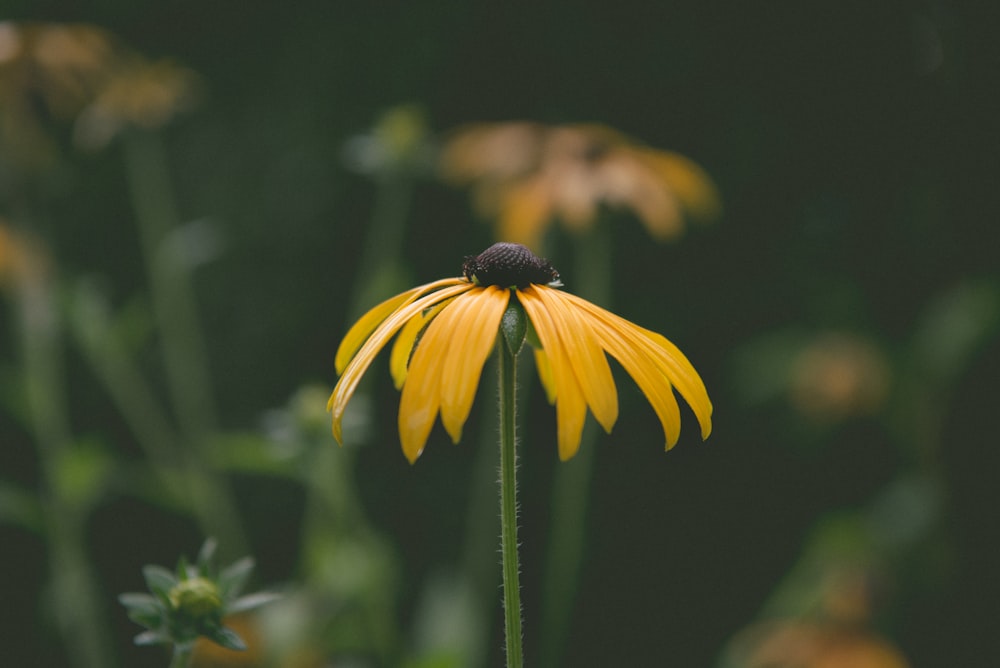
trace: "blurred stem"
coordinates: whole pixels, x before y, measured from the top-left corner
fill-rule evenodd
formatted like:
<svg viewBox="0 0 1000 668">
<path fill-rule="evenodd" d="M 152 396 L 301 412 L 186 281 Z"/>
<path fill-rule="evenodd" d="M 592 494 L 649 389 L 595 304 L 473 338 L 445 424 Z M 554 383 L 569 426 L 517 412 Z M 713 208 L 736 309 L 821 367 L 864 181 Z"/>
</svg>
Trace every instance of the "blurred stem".
<svg viewBox="0 0 1000 668">
<path fill-rule="evenodd" d="M 462 575 L 471 590 L 471 600 L 477 604 L 473 610 L 476 618 L 468 620 L 477 636 L 468 639 L 471 649 L 467 664 L 472 668 L 485 665 L 490 651 L 490 631 L 495 608 L 491 603 L 497 589 L 498 581 L 495 567 L 496 537 L 500 529 L 496 506 L 495 487 L 501 456 L 496 446 L 496 436 L 499 432 L 499 413 L 491 411 L 483 412 L 479 438 L 481 447 L 477 448 L 469 487 L 469 497 L 466 508 L 463 554 Z"/>
<path fill-rule="evenodd" d="M 150 132 L 135 131 L 127 134 L 123 143 L 129 184 L 151 288 L 154 312 L 162 335 L 168 382 L 175 408 L 186 433 L 200 437 L 214 428 L 214 403 L 211 397 L 207 358 L 199 324 L 189 269 L 179 249 L 170 245 L 171 237 L 179 226 L 179 218 L 174 204 L 165 155 L 158 136 Z"/>
<path fill-rule="evenodd" d="M 571 460 L 557 465 L 554 474 L 550 504 L 550 528 L 543 581 L 542 604 L 540 627 L 543 641 L 541 665 L 550 666 L 558 665 L 568 638 L 586 545 L 587 518 L 591 483 L 596 459 L 598 428 L 588 421 L 583 432 L 579 450 Z M 611 308 L 612 219 L 606 214 L 599 217 L 591 231 L 578 239 L 575 248 L 574 292 L 605 308 Z"/>
<path fill-rule="evenodd" d="M 157 402 L 153 392 L 129 357 L 126 345 L 108 321 L 107 314 L 99 308 L 98 297 L 92 292 L 81 290 L 73 298 L 74 313 L 71 330 L 75 335 L 77 343 L 100 381 L 104 384 L 149 460 L 159 467 L 177 466 L 175 448 L 177 438 L 172 424 Z"/>
<path fill-rule="evenodd" d="M 168 387 L 182 433 L 180 448 L 191 507 L 207 535 L 215 536 L 234 551 L 245 552 L 247 548 L 236 507 L 225 481 L 207 471 L 200 454 L 215 426 L 215 411 L 210 389 L 209 366 L 199 323 L 189 267 L 181 251 L 170 243 L 179 225 L 165 155 L 158 136 L 154 133 L 137 130 L 125 134 L 123 144 L 127 175 L 142 248 L 148 273 L 153 308 L 162 342 Z"/>
<path fill-rule="evenodd" d="M 336 599 L 344 595 L 329 583 L 330 561 L 344 545 L 359 544 L 373 551 L 377 550 L 378 539 L 363 511 L 359 492 L 355 483 L 354 453 L 346 448 L 331 447 L 329 443 L 322 443 L 311 449 L 311 456 L 305 476 L 307 494 L 303 523 L 301 556 L 302 567 L 313 591 L 321 588 L 320 596 Z M 361 600 L 350 602 L 362 609 L 366 632 L 371 639 L 371 645 L 378 653 L 381 666 L 390 664 L 397 645 L 391 581 L 381 576 L 369 583 Z"/>
<path fill-rule="evenodd" d="M 193 653 L 193 643 L 189 643 L 182 645 L 175 645 L 169 668 L 186 668 L 190 665 L 190 661 Z"/>
<path fill-rule="evenodd" d="M 402 248 L 405 226 L 413 193 L 413 179 L 403 168 L 387 168 L 376 175 L 376 194 L 372 216 L 365 239 L 365 245 L 359 265 L 363 279 L 358 284 L 348 314 L 348 322 L 354 322 L 369 309 L 393 293 L 399 270 L 399 259 Z"/>
<path fill-rule="evenodd" d="M 500 368 L 499 377 L 500 433 L 501 539 L 505 624 L 507 668 L 520 668 L 523 662 L 517 531 L 516 468 L 516 357 L 503 336 L 499 346 Z"/>
<path fill-rule="evenodd" d="M 67 652 L 79 666 L 98 668 L 112 665 L 111 643 L 100 602 L 103 597 L 86 555 L 83 511 L 65 497 L 58 482 L 60 461 L 73 444 L 67 416 L 60 347 L 59 320 L 48 279 L 39 273 L 23 277 L 19 284 L 21 337 L 28 415 L 39 450 L 44 479 L 42 497 L 45 513 L 48 548 L 50 552 L 52 603 L 55 618 L 67 645 Z"/>
</svg>

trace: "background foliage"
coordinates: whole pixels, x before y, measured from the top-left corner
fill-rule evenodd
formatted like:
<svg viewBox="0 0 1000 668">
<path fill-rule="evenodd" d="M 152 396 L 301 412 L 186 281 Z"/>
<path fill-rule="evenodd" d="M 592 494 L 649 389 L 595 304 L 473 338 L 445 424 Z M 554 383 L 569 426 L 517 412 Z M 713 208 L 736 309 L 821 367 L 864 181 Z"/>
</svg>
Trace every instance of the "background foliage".
<svg viewBox="0 0 1000 668">
<path fill-rule="evenodd" d="M 219 545 L 225 559 L 254 554 L 258 580 L 329 595 L 309 617 L 319 637 L 366 666 L 430 659 L 433 587 L 462 568 L 479 444 L 473 436 L 453 448 L 440 430 L 413 468 L 400 454 L 394 428 L 397 396 L 382 371 L 370 389 L 370 421 L 363 445 L 336 450 L 320 407 L 335 378 L 332 355 L 351 318 L 352 299 L 373 277 L 359 262 L 380 190 L 377 180 L 349 168 L 343 147 L 389 108 L 410 103 L 423 111 L 430 139 L 471 120 L 600 121 L 656 147 L 678 151 L 702 164 L 720 186 L 725 215 L 669 244 L 653 244 L 627 216 L 613 232 L 614 310 L 675 340 L 702 373 L 715 404 L 715 432 L 701 445 L 688 412 L 680 444 L 665 456 L 657 421 L 637 392 L 623 394 L 623 416 L 612 435 L 598 439 L 581 586 L 573 609 L 564 665 L 714 665 L 729 642 L 763 614 L 782 618 L 821 606 L 825 568 L 848 562 L 863 572 L 865 621 L 918 666 L 984 665 L 1000 598 L 991 555 L 997 541 L 994 437 L 989 422 L 1000 377 L 996 104 L 985 95 L 996 72 L 995 11 L 962 2 L 582 3 L 375 3 L 5 2 L 3 19 L 95 23 L 150 58 L 168 57 L 199 73 L 201 104 L 160 133 L 180 221 L 202 221 L 194 245 L 207 254 L 192 274 L 218 421 L 200 457 L 235 498 L 242 540 Z M 141 567 L 193 553 L 205 537 L 195 515 L 142 483 L 149 464 L 127 419 L 69 334 L 61 346 L 68 410 L 77 456 L 67 478 L 92 482 L 80 541 L 114 662 L 153 666 L 115 596 L 142 587 Z M 64 286 L 94 285 L 131 339 L 130 352 L 159 398 L 168 394 L 122 150 L 77 151 L 59 128 L 59 167 L 31 185 L 32 218 L 2 201 L 0 215 L 43 240 Z M 58 630 L 51 539 L 13 510 L 19 489 L 45 496 L 53 478 L 23 415 L 14 301 L 0 302 L 1 478 L 5 482 L 0 623 L 6 665 L 71 665 L 77 647 Z M 490 227 L 472 215 L 467 196 L 425 174 L 414 177 L 397 277 L 399 287 L 457 273 L 462 259 L 492 243 Z M 546 536 L 550 533 L 549 492 L 555 468 L 554 419 L 532 378 L 521 472 L 522 552 L 527 657 L 542 651 L 531 624 L 539 615 Z M 829 373 L 802 368 L 802 355 L 841 340 L 860 342 L 862 375 L 874 371 L 886 388 L 866 404 L 838 404 L 823 393 L 858 357 L 834 345 Z M 574 287 L 571 240 L 558 236 L 556 263 L 569 290 Z M 488 375 L 467 434 L 486 421 L 493 393 Z M 498 614 L 488 622 L 489 666 L 499 662 Z"/>
</svg>

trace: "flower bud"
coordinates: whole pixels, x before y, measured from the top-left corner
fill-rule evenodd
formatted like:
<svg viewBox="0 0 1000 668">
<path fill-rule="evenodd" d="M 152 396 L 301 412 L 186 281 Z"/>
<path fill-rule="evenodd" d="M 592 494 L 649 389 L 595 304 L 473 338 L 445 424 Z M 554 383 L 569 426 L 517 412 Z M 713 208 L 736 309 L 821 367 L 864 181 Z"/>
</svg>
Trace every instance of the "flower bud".
<svg viewBox="0 0 1000 668">
<path fill-rule="evenodd" d="M 221 594 L 216 583 L 206 578 L 198 577 L 182 581 L 170 590 L 168 597 L 174 609 L 184 613 L 193 618 L 203 618 L 221 612 L 222 604 Z"/>
</svg>

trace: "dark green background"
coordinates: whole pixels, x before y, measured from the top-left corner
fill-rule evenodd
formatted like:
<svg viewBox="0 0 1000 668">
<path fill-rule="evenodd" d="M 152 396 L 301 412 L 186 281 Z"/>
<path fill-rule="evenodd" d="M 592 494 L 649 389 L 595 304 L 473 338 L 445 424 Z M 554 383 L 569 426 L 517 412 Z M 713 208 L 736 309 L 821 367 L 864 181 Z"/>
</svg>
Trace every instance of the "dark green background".
<svg viewBox="0 0 1000 668">
<path fill-rule="evenodd" d="M 995 11 L 981 3 L 907 2 L 356 2 L 7 2 L 1 17 L 95 22 L 149 56 L 174 58 L 203 75 L 208 93 L 200 109 L 165 134 L 183 218 L 210 217 L 224 233 L 224 254 L 196 275 L 224 425 L 242 430 L 307 382 L 335 383 L 331 359 L 347 324 L 348 297 L 366 269 L 356 265 L 373 199 L 372 183 L 342 167 L 341 146 L 389 106 L 411 102 L 422 106 L 434 131 L 477 120 L 597 121 L 699 161 L 717 180 L 726 206 L 722 220 L 669 245 L 651 245 L 639 224 L 624 225 L 614 237 L 615 311 L 674 340 L 701 371 L 715 404 L 715 432 L 701 445 L 689 411 L 678 448 L 665 456 L 656 420 L 634 387 L 622 387 L 622 418 L 611 436 L 600 439 L 584 579 L 565 665 L 710 665 L 724 642 L 753 619 L 763 600 L 793 564 L 809 528 L 829 511 L 861 506 L 898 473 L 903 449 L 876 419 L 853 420 L 803 440 L 801 426 L 787 409 L 746 405 L 732 387 L 734 357 L 748 341 L 782 327 L 856 329 L 872 336 L 892 354 L 903 349 L 930 300 L 967 279 L 998 279 L 997 167 Z M 996 341 L 977 350 L 949 403 L 938 471 L 946 485 L 944 529 L 951 559 L 947 577 L 900 591 L 889 633 L 917 667 L 989 665 L 1000 594 L 995 568 L 998 451 L 993 429 L 1000 351 Z M 424 574 L 457 558 L 475 439 L 452 448 L 439 428 L 416 467 L 405 463 L 394 438 L 396 396 L 386 382 L 377 407 L 384 443 L 362 453 L 359 480 L 370 514 L 404 554 L 403 625 Z M 76 171 L 50 203 L 59 228 L 46 231 L 66 274 L 99 274 L 122 300 L 144 283 L 120 159 L 112 152 L 73 160 Z M 136 587 L 140 566 L 193 553 L 201 539 L 187 520 L 117 497 L 106 502 L 93 519 L 91 547 L 109 596 Z M 473 223 L 465 194 L 428 180 L 418 185 L 407 230 L 406 263 L 415 283 L 457 273 L 462 258 L 490 244 L 489 228 Z M 522 560 L 528 665 L 532 665 L 549 485 L 556 462 L 553 414 L 533 392 L 522 469 Z M 235 482 L 251 523 L 261 582 L 291 578 L 301 500 L 293 488 L 244 476 Z M 3 568 L 19 588 L 3 592 L 5 632 L 30 619 L 44 575 L 44 546 L 27 535 L 3 528 Z M 77 428 L 128 443 L 124 428 L 102 396 L 74 396 Z M 29 440 L 15 433 L 0 453 L 4 474 L 29 483 L 37 473 Z M 14 650 L 25 666 L 36 656 L 62 662 L 44 627 L 33 623 Z M 122 616 L 116 632 L 127 664 L 138 665 L 151 656 L 129 647 L 134 628 Z M 476 405 L 490 409 L 492 374 Z M 560 268 L 570 291 L 575 276 Z"/>
</svg>

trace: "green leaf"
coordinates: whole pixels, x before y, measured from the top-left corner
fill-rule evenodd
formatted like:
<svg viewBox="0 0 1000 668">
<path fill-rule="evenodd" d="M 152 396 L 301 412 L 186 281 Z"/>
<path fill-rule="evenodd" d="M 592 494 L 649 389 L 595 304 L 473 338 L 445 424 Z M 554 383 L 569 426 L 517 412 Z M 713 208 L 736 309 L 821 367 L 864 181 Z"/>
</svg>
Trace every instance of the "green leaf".
<svg viewBox="0 0 1000 668">
<path fill-rule="evenodd" d="M 16 485 L 0 480 L 0 523 L 8 523 L 17 525 L 39 534 L 44 533 L 44 513 L 37 495 Z"/>
<path fill-rule="evenodd" d="M 128 609 L 129 612 L 136 611 L 158 613 L 162 609 L 160 603 L 157 598 L 149 594 L 143 593 L 124 593 L 118 596 L 119 602 Z"/>
<path fill-rule="evenodd" d="M 212 641 L 230 650 L 243 651 L 248 648 L 242 638 L 233 630 L 223 626 L 219 626 L 210 633 L 205 635 Z"/>
<path fill-rule="evenodd" d="M 141 646 L 146 646 L 160 644 L 166 644 L 171 642 L 169 635 L 163 631 L 146 631 L 135 636 L 134 641 L 135 644 Z"/>
<path fill-rule="evenodd" d="M 128 615 L 129 619 L 134 622 L 149 629 L 155 630 L 160 629 L 165 626 L 165 618 L 167 615 L 165 611 L 148 612 L 144 610 L 140 611 L 134 610 L 129 610 Z"/>
<path fill-rule="evenodd" d="M 245 557 L 235 562 L 223 570 L 218 579 L 218 584 L 224 601 L 239 595 L 246 583 L 251 573 L 255 563 L 252 557 Z"/>
<path fill-rule="evenodd" d="M 209 442 L 205 452 L 209 465 L 222 470 L 263 475 L 287 479 L 298 479 L 300 468 L 300 460 L 296 455 L 301 444 L 279 443 L 258 433 L 235 433 L 214 436 Z"/>
<path fill-rule="evenodd" d="M 52 479 L 60 497 L 73 507 L 83 509 L 92 507 L 104 493 L 110 480 L 114 462 L 113 458 L 106 452 L 101 444 L 94 442 L 80 442 L 69 448 L 61 450 L 55 458 Z"/>
<path fill-rule="evenodd" d="M 163 567 L 156 565 L 147 565 L 143 567 L 143 574 L 148 587 L 150 591 L 165 601 L 171 589 L 178 584 L 178 578 L 170 571 Z"/>
<path fill-rule="evenodd" d="M 189 563 L 186 557 L 183 555 L 179 558 L 176 570 L 177 578 L 180 580 L 187 580 L 196 578 L 201 575 L 197 566 Z"/>
<path fill-rule="evenodd" d="M 214 538 L 209 537 L 204 542 L 198 554 L 196 562 L 200 575 L 207 577 L 212 577 L 212 559 L 214 558 L 218 544 Z"/>
<path fill-rule="evenodd" d="M 251 610 L 272 602 L 281 598 L 280 594 L 272 592 L 260 592 L 242 597 L 227 605 L 225 610 L 226 614 L 233 614 Z"/>
</svg>

